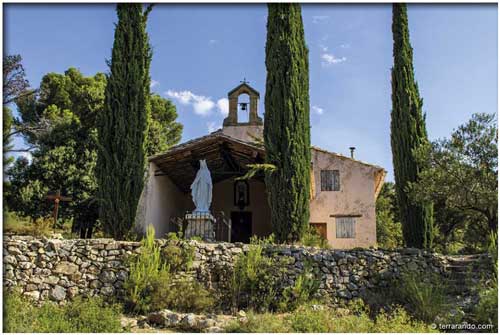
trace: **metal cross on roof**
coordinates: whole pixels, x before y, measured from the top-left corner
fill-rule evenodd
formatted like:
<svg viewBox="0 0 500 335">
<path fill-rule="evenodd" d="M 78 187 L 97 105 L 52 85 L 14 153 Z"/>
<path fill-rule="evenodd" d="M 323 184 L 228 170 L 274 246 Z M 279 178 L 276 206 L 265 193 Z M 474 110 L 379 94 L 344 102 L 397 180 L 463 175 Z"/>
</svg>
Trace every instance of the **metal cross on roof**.
<svg viewBox="0 0 500 335">
<path fill-rule="evenodd" d="M 243 81 L 240 81 L 240 83 L 247 84 L 250 82 L 248 81 L 247 81 L 245 77 L 244 77 Z"/>
</svg>

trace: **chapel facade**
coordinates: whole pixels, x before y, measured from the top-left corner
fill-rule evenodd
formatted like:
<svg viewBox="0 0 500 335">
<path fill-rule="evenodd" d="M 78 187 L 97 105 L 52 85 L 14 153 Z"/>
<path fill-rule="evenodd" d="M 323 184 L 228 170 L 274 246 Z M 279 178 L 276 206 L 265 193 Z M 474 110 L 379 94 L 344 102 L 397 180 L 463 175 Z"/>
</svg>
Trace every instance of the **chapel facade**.
<svg viewBox="0 0 500 335">
<path fill-rule="evenodd" d="M 193 210 L 194 206 L 191 198 L 190 187 L 199 168 L 199 160 L 205 160 L 210 171 L 213 185 L 211 211 L 219 219 L 229 223 L 230 228 L 216 232 L 217 240 L 247 243 L 252 235 L 264 237 L 272 233 L 271 216 L 263 174 L 257 174 L 249 180 L 236 180 L 248 171 L 247 164 L 264 163 L 266 154 L 262 144 L 264 119 L 258 115 L 259 92 L 244 81 L 228 93 L 229 111 L 221 129 L 206 135 L 172 147 L 166 152 L 149 157 L 148 178 L 139 205 L 137 225 L 143 231 L 147 225 L 152 224 L 158 237 L 163 237 L 166 233 L 180 229 L 178 222 L 182 222 L 183 215 Z M 386 172 L 383 168 L 313 146 L 311 150 L 311 178 L 310 223 L 335 249 L 347 249 L 357 247 L 368 247 L 376 245 L 376 225 L 375 202 L 384 182 Z M 248 95 L 249 102 L 240 102 L 241 95 Z M 248 120 L 238 120 L 243 113 L 248 113 Z"/>
</svg>

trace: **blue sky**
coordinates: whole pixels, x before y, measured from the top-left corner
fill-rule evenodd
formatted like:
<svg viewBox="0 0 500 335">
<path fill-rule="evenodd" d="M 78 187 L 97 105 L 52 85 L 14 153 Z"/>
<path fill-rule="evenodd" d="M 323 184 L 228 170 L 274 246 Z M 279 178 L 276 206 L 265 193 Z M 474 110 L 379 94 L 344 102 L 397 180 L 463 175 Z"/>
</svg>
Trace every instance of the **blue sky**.
<svg viewBox="0 0 500 335">
<path fill-rule="evenodd" d="M 302 11 L 309 54 L 312 143 L 328 150 L 348 155 L 350 146 L 356 146 L 356 158 L 382 166 L 389 172 L 388 181 L 393 179 L 389 131 L 391 104 L 390 70 L 392 61 L 391 5 L 387 4 L 368 5 L 360 4 L 303 4 Z M 227 93 L 245 77 L 261 94 L 259 112 L 262 116 L 265 91 L 265 49 L 267 8 L 264 4 L 240 5 L 159 4 L 150 15 L 148 29 L 154 53 L 151 69 L 154 91 L 176 102 L 180 121 L 184 124 L 183 141 L 206 133 L 221 126 L 227 106 Z M 454 128 L 468 120 L 472 114 L 478 112 L 497 113 L 498 72 L 497 35 L 497 5 L 439 5 L 409 4 L 410 37 L 414 52 L 414 66 L 427 118 L 428 133 L 431 139 L 448 136 Z M 70 67 L 79 68 L 86 76 L 108 71 L 105 61 L 110 56 L 116 19 L 114 6 L 105 4 L 61 5 L 4 4 L 4 53 L 21 54 L 31 85 L 37 88 L 43 75 L 49 72 L 63 72 Z"/>
</svg>

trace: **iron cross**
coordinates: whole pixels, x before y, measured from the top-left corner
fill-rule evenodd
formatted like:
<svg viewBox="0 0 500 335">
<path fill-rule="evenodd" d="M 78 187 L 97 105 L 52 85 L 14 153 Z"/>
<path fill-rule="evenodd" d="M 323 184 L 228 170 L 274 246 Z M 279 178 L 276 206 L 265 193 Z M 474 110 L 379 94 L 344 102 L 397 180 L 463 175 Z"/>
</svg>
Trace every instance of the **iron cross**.
<svg viewBox="0 0 500 335">
<path fill-rule="evenodd" d="M 54 200 L 53 221 L 54 219 L 54 228 L 55 230 L 56 226 L 58 214 L 59 201 L 67 202 L 72 201 L 72 198 L 70 197 L 65 196 L 61 195 L 61 193 L 59 189 L 55 194 L 50 194 L 46 196 L 47 201 L 48 200 Z"/>
</svg>

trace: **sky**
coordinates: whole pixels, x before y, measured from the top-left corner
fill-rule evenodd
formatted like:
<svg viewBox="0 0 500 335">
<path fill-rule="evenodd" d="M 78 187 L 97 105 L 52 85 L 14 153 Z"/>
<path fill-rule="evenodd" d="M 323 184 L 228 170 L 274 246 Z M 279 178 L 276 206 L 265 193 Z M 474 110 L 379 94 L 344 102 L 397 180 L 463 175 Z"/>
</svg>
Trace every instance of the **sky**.
<svg viewBox="0 0 500 335">
<path fill-rule="evenodd" d="M 348 156 L 350 146 L 356 146 L 355 158 L 384 167 L 388 172 L 387 180 L 393 180 L 393 174 L 390 136 L 392 41 L 390 4 L 302 4 L 302 11 L 306 40 L 309 50 L 311 121 L 311 144 Z M 184 126 L 182 141 L 201 136 L 220 128 L 227 111 L 227 93 L 245 78 L 260 93 L 259 116 L 263 114 L 266 76 L 265 55 L 267 9 L 265 4 L 157 4 L 149 16 L 148 30 L 153 50 L 151 69 L 152 91 L 174 101 L 179 115 L 178 119 Z M 469 5 L 409 4 L 408 9 L 411 43 L 413 47 L 415 74 L 424 103 L 429 138 L 433 140 L 449 136 L 453 130 L 468 120 L 474 112 L 497 113 L 498 71 L 497 4 Z M 115 5 L 103 4 L 59 5 L 37 4 L 4 4 L 4 54 L 21 54 L 28 79 L 33 87 L 38 87 L 43 76 L 50 72 L 62 73 L 70 67 L 77 67 L 85 76 L 108 71 L 106 63 L 111 53 L 116 18 Z M 23 145 L 18 139 L 16 145 Z"/>
</svg>

